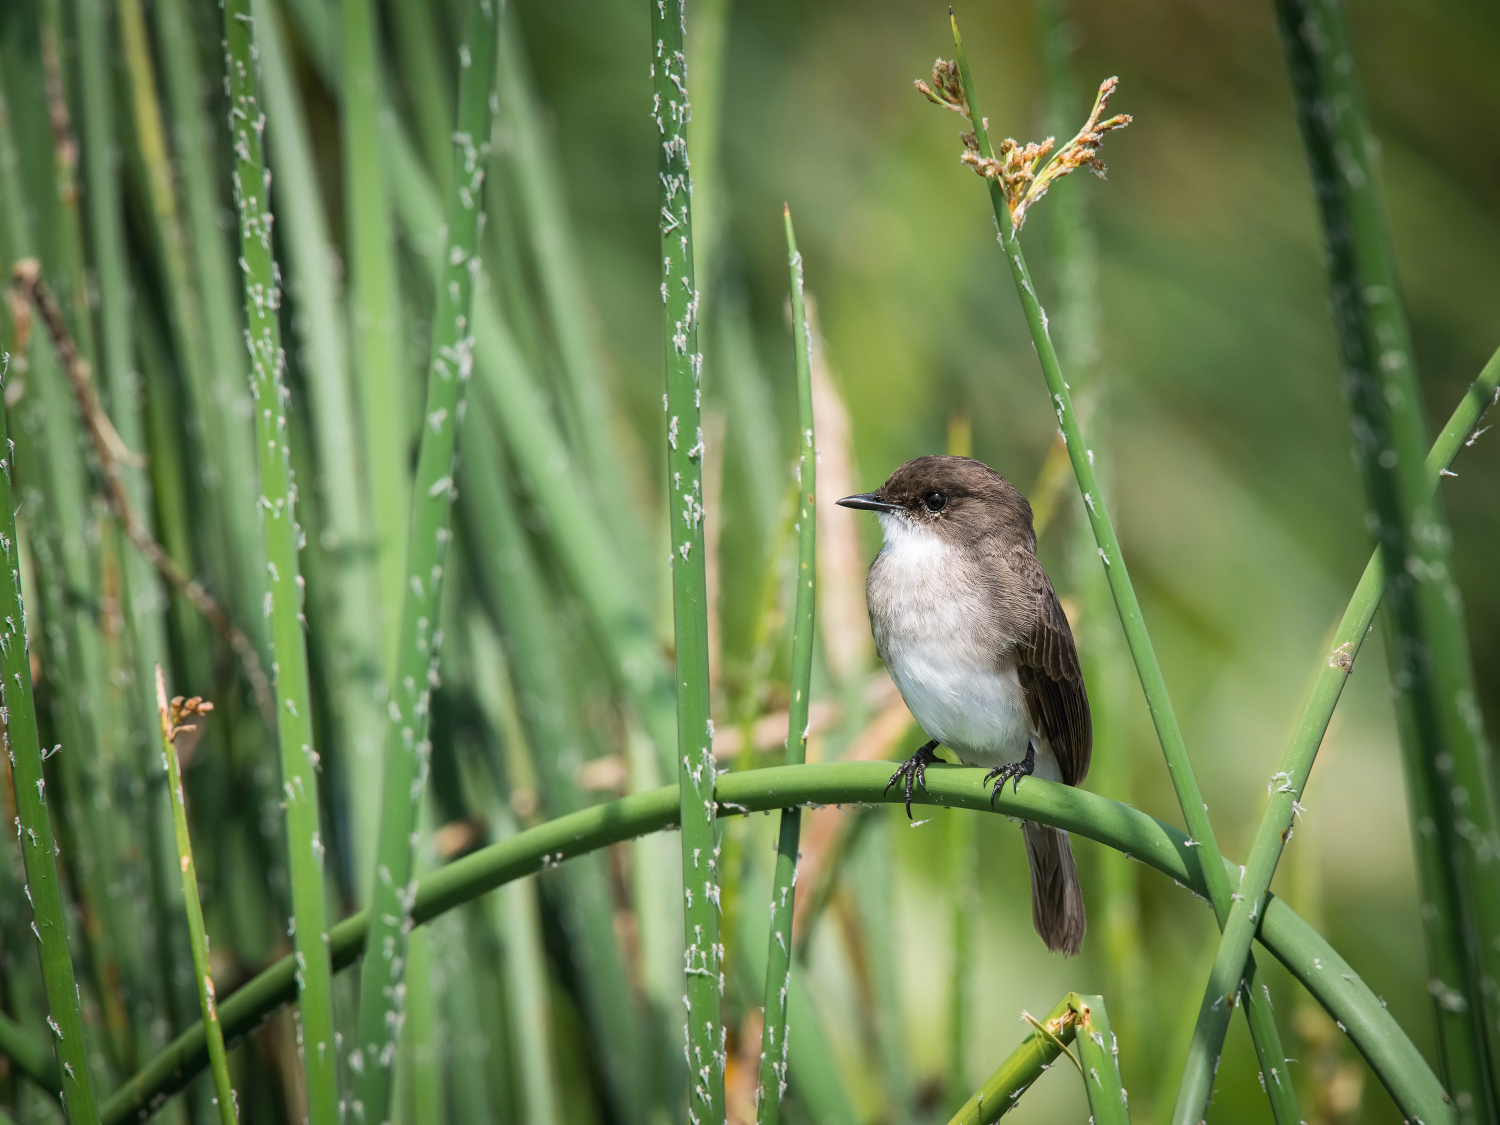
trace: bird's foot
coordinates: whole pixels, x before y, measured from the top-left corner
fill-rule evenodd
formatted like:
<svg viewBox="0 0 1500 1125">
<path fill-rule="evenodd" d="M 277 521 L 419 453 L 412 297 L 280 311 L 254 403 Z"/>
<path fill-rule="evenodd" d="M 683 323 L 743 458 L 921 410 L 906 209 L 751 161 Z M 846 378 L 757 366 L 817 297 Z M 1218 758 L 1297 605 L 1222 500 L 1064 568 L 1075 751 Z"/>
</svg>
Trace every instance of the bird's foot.
<svg viewBox="0 0 1500 1125">
<path fill-rule="evenodd" d="M 1023 777 L 1032 775 L 1035 767 L 1035 744 L 1029 742 L 1026 754 L 1022 761 L 1004 765 L 990 770 L 984 779 L 983 784 L 988 784 L 992 779 L 996 779 L 991 798 L 992 806 L 1006 782 L 1013 780 L 1013 792 L 1018 791 L 1020 781 Z"/>
<path fill-rule="evenodd" d="M 932 752 L 939 744 L 937 740 L 931 740 L 920 748 L 897 769 L 888 782 L 885 792 L 904 778 L 905 805 L 909 820 L 912 816 L 911 807 L 914 781 L 926 792 L 925 771 L 927 766 L 942 761 Z"/>
</svg>

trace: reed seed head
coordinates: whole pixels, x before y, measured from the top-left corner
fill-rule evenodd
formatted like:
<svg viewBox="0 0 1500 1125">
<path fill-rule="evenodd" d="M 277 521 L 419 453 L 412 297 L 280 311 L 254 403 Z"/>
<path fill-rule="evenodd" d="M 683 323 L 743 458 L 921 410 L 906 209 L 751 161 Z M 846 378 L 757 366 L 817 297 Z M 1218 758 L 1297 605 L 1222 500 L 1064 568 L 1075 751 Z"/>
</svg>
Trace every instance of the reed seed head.
<svg viewBox="0 0 1500 1125">
<path fill-rule="evenodd" d="M 1079 131 L 1054 152 L 1055 138 L 1025 144 L 1006 137 L 993 150 L 992 155 L 985 155 L 981 134 L 987 139 L 988 119 L 975 122 L 962 86 L 961 74 L 957 62 L 938 59 L 934 66 L 931 83 L 919 80 L 914 84 L 930 101 L 965 116 L 975 128 L 960 135 L 965 149 L 960 158 L 982 177 L 996 181 L 1005 197 L 1014 233 L 1022 227 L 1028 209 L 1045 195 L 1054 182 L 1085 165 L 1103 179 L 1107 170 L 1098 153 L 1106 133 L 1130 125 L 1133 119 L 1125 113 L 1103 118 L 1119 80 L 1113 76 L 1101 83 L 1089 116 Z"/>
</svg>

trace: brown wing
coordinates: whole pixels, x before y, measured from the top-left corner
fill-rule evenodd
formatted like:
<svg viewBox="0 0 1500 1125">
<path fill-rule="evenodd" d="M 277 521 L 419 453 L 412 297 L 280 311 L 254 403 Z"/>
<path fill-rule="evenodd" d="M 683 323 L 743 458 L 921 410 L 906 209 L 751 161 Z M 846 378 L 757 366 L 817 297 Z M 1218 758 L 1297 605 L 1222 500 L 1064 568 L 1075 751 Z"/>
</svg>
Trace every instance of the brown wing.
<svg viewBox="0 0 1500 1125">
<path fill-rule="evenodd" d="M 1048 738 L 1066 784 L 1077 785 L 1084 779 L 1090 764 L 1092 744 L 1091 714 L 1071 629 L 1048 576 L 1030 552 L 1011 562 L 1029 596 L 1035 599 L 1036 613 L 1033 628 L 1019 640 L 1016 651 L 1018 677 L 1026 695 L 1028 710 L 1033 723 Z"/>
</svg>

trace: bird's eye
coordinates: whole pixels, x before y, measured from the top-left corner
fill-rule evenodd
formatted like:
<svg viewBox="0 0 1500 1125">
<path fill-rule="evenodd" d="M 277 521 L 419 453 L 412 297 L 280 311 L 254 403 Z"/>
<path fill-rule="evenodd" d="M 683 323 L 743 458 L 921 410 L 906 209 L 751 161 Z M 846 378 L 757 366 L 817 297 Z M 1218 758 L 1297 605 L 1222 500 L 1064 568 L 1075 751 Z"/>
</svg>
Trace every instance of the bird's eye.
<svg viewBox="0 0 1500 1125">
<path fill-rule="evenodd" d="M 929 493 L 923 498 L 923 502 L 928 511 L 935 513 L 942 511 L 947 506 L 948 498 L 943 492 L 934 491 Z"/>
</svg>

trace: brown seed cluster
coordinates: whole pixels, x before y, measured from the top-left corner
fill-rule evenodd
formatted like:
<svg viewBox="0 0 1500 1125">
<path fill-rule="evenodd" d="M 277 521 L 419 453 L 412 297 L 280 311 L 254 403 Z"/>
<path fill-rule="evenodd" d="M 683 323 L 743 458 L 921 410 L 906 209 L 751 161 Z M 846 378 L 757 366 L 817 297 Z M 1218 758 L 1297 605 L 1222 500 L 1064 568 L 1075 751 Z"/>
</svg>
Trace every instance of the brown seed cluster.
<svg viewBox="0 0 1500 1125">
<path fill-rule="evenodd" d="M 187 726 L 194 725 L 197 718 L 213 711 L 214 707 L 213 703 L 196 696 L 189 698 L 178 696 L 171 699 L 168 711 L 168 739 L 174 741 L 179 733 Z"/>
<path fill-rule="evenodd" d="M 921 80 L 915 80 L 915 87 L 935 104 L 948 108 L 967 118 L 972 117 L 963 87 L 957 62 L 939 58 L 934 63 L 931 85 Z"/>
<path fill-rule="evenodd" d="M 1055 138 L 1023 144 L 1009 137 L 1000 142 L 991 156 L 984 156 L 980 136 L 987 138 L 987 120 L 975 123 L 962 84 L 957 63 L 939 59 L 934 66 L 931 83 L 919 80 L 914 84 L 930 101 L 965 116 L 975 128 L 961 135 L 965 150 L 960 158 L 981 176 L 995 180 L 1004 193 L 1011 216 L 1013 232 L 1022 228 L 1028 209 L 1046 194 L 1053 182 L 1086 165 L 1102 178 L 1107 170 L 1098 153 L 1105 134 L 1130 124 L 1133 118 L 1122 113 L 1103 119 L 1110 98 L 1119 84 L 1115 76 L 1102 82 L 1089 116 L 1080 131 L 1053 154 Z"/>
</svg>

